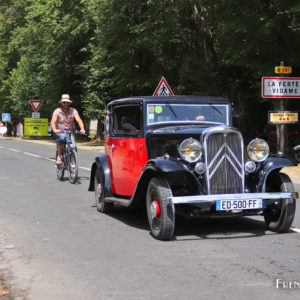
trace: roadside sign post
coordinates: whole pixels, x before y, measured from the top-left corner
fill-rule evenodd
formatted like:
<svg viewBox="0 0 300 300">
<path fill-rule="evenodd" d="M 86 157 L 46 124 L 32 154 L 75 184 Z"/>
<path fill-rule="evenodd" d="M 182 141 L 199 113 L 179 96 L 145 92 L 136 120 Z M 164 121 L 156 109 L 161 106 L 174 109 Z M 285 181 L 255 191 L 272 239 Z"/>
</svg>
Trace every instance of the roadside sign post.
<svg viewBox="0 0 300 300">
<path fill-rule="evenodd" d="M 32 118 L 40 118 L 40 113 L 38 112 L 32 112 Z"/>
<path fill-rule="evenodd" d="M 11 114 L 9 113 L 2 113 L 2 122 L 8 123 L 6 122 L 11 122 Z"/>
<path fill-rule="evenodd" d="M 268 116 L 269 124 L 294 124 L 298 123 L 298 112 L 296 111 L 278 111 L 274 112 L 270 111 Z"/>
<path fill-rule="evenodd" d="M 165 78 L 166 77 L 162 77 L 158 85 L 153 94 L 153 96 L 174 96 L 174 95 L 172 91 Z"/>
<path fill-rule="evenodd" d="M 37 112 L 40 107 L 41 106 L 43 101 L 41 100 L 29 100 L 30 103 L 34 111 Z"/>
<path fill-rule="evenodd" d="M 278 124 L 276 125 L 277 139 L 277 153 L 282 153 L 282 155 L 286 154 L 287 150 L 287 129 L 286 124 Z M 284 61 L 280 63 L 280 68 L 275 68 L 275 72 L 278 71 L 280 75 L 280 77 L 282 77 L 286 76 L 285 69 L 283 69 L 284 65 Z M 285 111 L 285 104 L 283 98 L 280 98 L 280 100 L 278 110 L 281 111 Z"/>
<path fill-rule="evenodd" d="M 286 144 L 287 138 L 287 131 L 286 124 L 277 124 L 276 127 L 277 137 L 278 135 L 277 142 L 277 152 L 280 154 L 286 154 L 287 146 L 287 142 Z M 278 111 L 285 111 L 285 105 L 283 99 L 280 99 L 279 108 L 278 106 Z"/>
<path fill-rule="evenodd" d="M 291 123 L 298 123 L 298 116 L 292 115 L 292 112 L 286 111 L 284 98 L 288 99 L 295 98 L 300 98 L 300 78 L 292 77 L 287 77 L 287 75 L 292 73 L 292 67 L 288 66 L 284 66 L 284 62 L 281 62 L 280 65 L 275 67 L 275 73 L 280 75 L 277 77 L 262 77 L 262 98 L 268 98 L 275 99 L 280 98 L 274 104 L 275 112 L 269 114 L 269 123 L 276 124 L 277 140 L 277 152 L 279 155 L 283 155 L 287 153 L 287 131 L 286 124 Z M 293 122 L 288 122 L 287 118 L 293 117 Z"/>
<path fill-rule="evenodd" d="M 8 125 L 7 125 L 10 121 L 11 123 L 11 114 L 9 113 L 2 113 L 2 119 L 0 130 L 0 136 L 4 136 L 7 132 Z M 4 124 L 2 124 L 3 121 Z"/>
<path fill-rule="evenodd" d="M 24 135 L 27 136 L 48 136 L 48 119 L 46 118 L 25 118 L 24 121 Z"/>
<path fill-rule="evenodd" d="M 42 100 L 29 100 L 29 102 L 33 108 L 34 112 L 32 112 L 32 118 L 25 118 L 24 121 L 24 135 L 27 136 L 47 136 L 48 134 L 48 119 L 44 118 L 40 118 L 40 114 L 38 111 L 43 102 Z"/>
</svg>

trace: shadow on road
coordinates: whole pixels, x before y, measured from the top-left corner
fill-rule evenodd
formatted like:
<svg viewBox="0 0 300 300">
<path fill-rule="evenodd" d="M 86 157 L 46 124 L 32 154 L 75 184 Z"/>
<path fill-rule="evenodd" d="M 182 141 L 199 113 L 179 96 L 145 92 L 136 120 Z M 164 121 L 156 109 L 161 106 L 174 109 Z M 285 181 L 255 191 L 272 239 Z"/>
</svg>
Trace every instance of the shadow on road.
<svg viewBox="0 0 300 300">
<path fill-rule="evenodd" d="M 82 184 L 82 181 L 88 181 L 89 179 L 89 177 L 85 176 L 78 176 L 78 177 L 75 183 L 73 184 L 76 185 Z M 69 181 L 69 177 L 68 176 L 64 176 L 61 181 L 60 179 L 59 181 L 64 182 L 65 182 Z"/>
<path fill-rule="evenodd" d="M 267 230 L 264 220 L 256 220 L 245 217 L 232 217 L 234 218 L 210 219 L 191 219 L 177 218 L 176 221 L 175 235 L 176 239 L 184 239 L 182 240 L 191 239 L 190 235 L 196 236 L 202 239 L 227 239 L 250 238 L 257 237 L 265 235 Z"/>
<path fill-rule="evenodd" d="M 146 210 L 144 209 L 133 209 L 127 208 L 117 205 L 116 204 L 113 210 L 109 215 L 110 216 L 119 221 L 129 226 L 144 230 L 149 231 L 149 227 L 147 217 Z"/>
<path fill-rule="evenodd" d="M 196 218 L 190 219 L 188 218 L 176 217 L 174 237 L 174 241 L 179 241 L 203 239 L 213 239 L 217 240 L 224 239 L 231 239 L 252 238 L 276 234 L 268 230 L 262 216 L 260 220 L 247 217 L 237 217 L 216 219 L 202 218 Z M 116 205 L 113 211 L 107 215 L 129 226 L 144 230 L 149 233 L 150 231 L 146 211 L 144 210 L 132 210 Z M 289 234 L 293 233 L 291 230 Z"/>
</svg>

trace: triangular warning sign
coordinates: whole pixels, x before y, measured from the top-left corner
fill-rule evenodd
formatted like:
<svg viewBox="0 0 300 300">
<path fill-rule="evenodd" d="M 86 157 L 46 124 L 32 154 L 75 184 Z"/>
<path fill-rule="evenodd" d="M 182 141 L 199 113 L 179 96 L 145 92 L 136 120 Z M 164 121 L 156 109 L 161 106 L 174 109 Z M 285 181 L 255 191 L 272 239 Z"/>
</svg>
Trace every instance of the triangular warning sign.
<svg viewBox="0 0 300 300">
<path fill-rule="evenodd" d="M 153 95 L 154 96 L 174 96 L 174 95 L 165 78 L 163 77 L 162 77 Z"/>
<path fill-rule="evenodd" d="M 37 112 L 41 105 L 43 101 L 41 100 L 29 100 L 30 103 L 35 112 Z"/>
</svg>

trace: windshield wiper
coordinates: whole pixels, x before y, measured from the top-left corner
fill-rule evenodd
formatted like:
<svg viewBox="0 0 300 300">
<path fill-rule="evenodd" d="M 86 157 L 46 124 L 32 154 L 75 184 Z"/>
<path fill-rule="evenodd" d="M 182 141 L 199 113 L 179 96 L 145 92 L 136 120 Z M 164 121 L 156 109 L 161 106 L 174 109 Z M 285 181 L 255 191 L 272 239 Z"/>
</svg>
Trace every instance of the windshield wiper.
<svg viewBox="0 0 300 300">
<path fill-rule="evenodd" d="M 175 117 L 176 119 L 177 117 L 177 116 L 173 109 L 168 101 L 165 102 L 165 103 L 167 107 L 168 107 Z"/>
<path fill-rule="evenodd" d="M 223 113 L 216 107 L 210 102 L 209 101 L 209 105 L 222 116 L 223 116 Z"/>
</svg>

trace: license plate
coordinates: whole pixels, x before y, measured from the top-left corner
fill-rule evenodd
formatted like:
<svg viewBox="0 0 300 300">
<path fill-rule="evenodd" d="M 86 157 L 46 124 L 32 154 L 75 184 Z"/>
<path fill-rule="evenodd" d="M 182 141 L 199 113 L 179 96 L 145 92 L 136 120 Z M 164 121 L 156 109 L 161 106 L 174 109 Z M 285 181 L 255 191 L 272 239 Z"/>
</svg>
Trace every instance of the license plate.
<svg viewBox="0 0 300 300">
<path fill-rule="evenodd" d="M 217 200 L 216 203 L 216 209 L 217 211 L 228 210 L 238 210 L 257 209 L 262 209 L 263 207 L 263 203 L 262 199 L 248 199 L 244 200 Z"/>
</svg>

